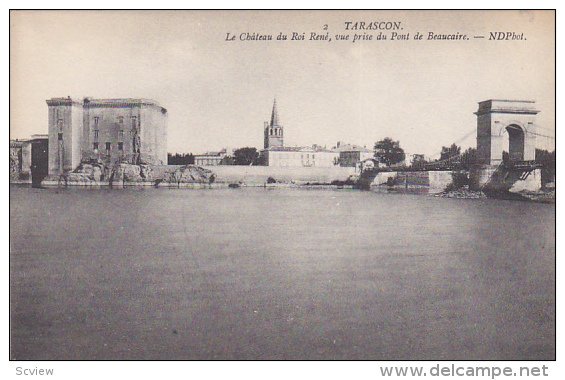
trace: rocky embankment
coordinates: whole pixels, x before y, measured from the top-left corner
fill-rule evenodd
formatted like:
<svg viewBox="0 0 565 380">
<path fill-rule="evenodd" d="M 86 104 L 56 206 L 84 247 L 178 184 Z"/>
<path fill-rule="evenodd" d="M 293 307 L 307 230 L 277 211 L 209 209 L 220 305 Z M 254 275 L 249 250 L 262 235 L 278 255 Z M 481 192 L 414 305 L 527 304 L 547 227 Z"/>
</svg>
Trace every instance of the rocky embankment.
<svg viewBox="0 0 565 380">
<path fill-rule="evenodd" d="M 555 203 L 555 190 L 541 190 L 536 192 L 524 191 L 515 193 L 507 191 L 493 191 L 487 192 L 468 190 L 470 189 L 466 186 L 458 189 L 452 189 L 433 195 L 437 197 L 467 199 L 482 199 L 487 198 L 496 199 L 517 200 L 530 201 L 544 203 Z"/>
<path fill-rule="evenodd" d="M 535 192 L 525 192 L 519 194 L 531 201 L 543 203 L 548 203 L 555 204 L 556 200 L 556 195 L 555 189 L 550 190 Z"/>
<path fill-rule="evenodd" d="M 211 184 L 215 182 L 216 177 L 215 173 L 210 170 L 194 165 L 185 165 L 177 168 L 173 170 L 167 169 L 160 171 L 160 173 L 155 176 L 154 183 L 157 186 L 176 186 L 195 184 Z"/>
<path fill-rule="evenodd" d="M 155 186 L 165 186 L 178 187 L 183 185 L 202 184 L 212 184 L 215 180 L 215 175 L 212 171 L 194 165 L 176 166 L 165 166 L 167 165 L 156 166 L 145 164 L 138 165 L 126 163 L 120 163 L 110 167 L 98 162 L 83 162 L 76 169 L 59 177 L 59 184 L 85 186 L 99 185 L 122 186 L 136 185 Z"/>
<path fill-rule="evenodd" d="M 71 172 L 62 175 L 59 181 L 65 184 L 79 184 L 88 185 L 92 184 L 99 183 L 104 180 L 107 172 L 107 168 L 104 164 L 95 162 L 86 162 L 80 164 L 76 169 Z"/>
<path fill-rule="evenodd" d="M 466 186 L 458 189 L 453 189 L 447 190 L 437 194 L 434 194 L 434 196 L 439 197 L 449 198 L 466 199 L 478 199 L 487 198 L 486 194 L 480 191 L 475 191 L 471 190 Z"/>
</svg>

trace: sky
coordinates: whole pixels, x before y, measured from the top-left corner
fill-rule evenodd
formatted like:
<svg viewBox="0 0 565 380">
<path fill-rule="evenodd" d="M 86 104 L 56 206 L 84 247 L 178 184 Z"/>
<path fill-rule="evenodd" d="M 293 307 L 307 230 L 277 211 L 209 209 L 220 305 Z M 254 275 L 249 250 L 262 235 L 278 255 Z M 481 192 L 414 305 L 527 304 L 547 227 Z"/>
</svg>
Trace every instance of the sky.
<svg viewBox="0 0 565 380">
<path fill-rule="evenodd" d="M 387 136 L 398 140 L 406 152 L 437 157 L 442 146 L 457 142 L 464 147 L 475 146 L 476 109 L 479 101 L 490 99 L 512 99 L 535 100 L 540 113 L 538 117 L 539 133 L 554 137 L 555 125 L 555 32 L 554 13 L 550 11 L 162 11 L 11 11 L 10 23 L 10 138 L 25 138 L 33 134 L 47 132 L 47 98 L 63 96 L 105 98 L 152 98 L 168 110 L 168 152 L 188 153 L 248 146 L 263 148 L 263 122 L 269 120 L 273 101 L 276 96 L 280 119 L 285 131 L 285 146 L 321 144 L 331 148 L 339 141 L 372 147 L 375 142 Z M 410 33 L 409 41 L 335 41 L 335 34 L 354 34 L 344 29 L 346 21 L 397 21 L 403 29 L 397 33 Z M 333 41 L 238 41 L 241 33 L 284 34 L 317 32 L 324 35 L 324 24 Z M 488 41 L 489 31 L 525 33 L 526 41 Z M 425 40 L 429 31 L 442 34 L 469 34 L 469 41 L 449 41 Z M 539 147 L 553 149 L 554 140 L 538 137 Z M 413 41 L 415 32 L 424 33 L 424 40 Z M 226 41 L 226 33 L 237 36 L 236 41 Z M 483 39 L 471 38 L 483 34 Z"/>
</svg>

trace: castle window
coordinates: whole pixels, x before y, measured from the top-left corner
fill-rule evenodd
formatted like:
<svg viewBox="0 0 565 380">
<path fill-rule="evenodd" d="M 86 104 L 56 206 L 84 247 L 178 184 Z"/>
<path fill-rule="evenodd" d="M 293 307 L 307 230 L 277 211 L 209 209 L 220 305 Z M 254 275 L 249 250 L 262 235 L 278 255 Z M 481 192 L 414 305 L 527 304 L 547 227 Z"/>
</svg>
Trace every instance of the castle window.
<svg viewBox="0 0 565 380">
<path fill-rule="evenodd" d="M 94 125 L 97 126 L 98 126 L 99 121 L 99 117 L 95 117 L 93 118 L 94 122 Z"/>
<path fill-rule="evenodd" d="M 59 132 L 60 131 L 62 131 L 63 127 L 63 119 L 58 119 L 57 124 Z"/>
<path fill-rule="evenodd" d="M 97 140 L 98 140 L 99 136 L 99 130 L 94 130 L 94 139 Z"/>
<path fill-rule="evenodd" d="M 132 127 L 136 127 L 137 125 L 137 117 L 135 116 L 133 116 L 131 117 Z"/>
<path fill-rule="evenodd" d="M 123 142 L 118 142 L 118 149 L 119 151 L 123 151 Z"/>
<path fill-rule="evenodd" d="M 105 143 L 106 151 L 110 151 L 111 149 L 111 143 L 109 142 L 107 142 Z"/>
<path fill-rule="evenodd" d="M 124 120 L 124 117 L 123 116 L 119 116 L 118 119 L 119 124 L 123 124 Z"/>
<path fill-rule="evenodd" d="M 123 141 L 124 137 L 124 130 L 120 130 L 119 133 L 119 139 Z"/>
<path fill-rule="evenodd" d="M 93 145 L 93 150 L 98 150 L 99 146 L 99 143 L 98 142 L 94 142 Z"/>
<path fill-rule="evenodd" d="M 61 141 L 63 140 L 63 133 L 59 132 L 58 135 L 58 140 Z"/>
</svg>

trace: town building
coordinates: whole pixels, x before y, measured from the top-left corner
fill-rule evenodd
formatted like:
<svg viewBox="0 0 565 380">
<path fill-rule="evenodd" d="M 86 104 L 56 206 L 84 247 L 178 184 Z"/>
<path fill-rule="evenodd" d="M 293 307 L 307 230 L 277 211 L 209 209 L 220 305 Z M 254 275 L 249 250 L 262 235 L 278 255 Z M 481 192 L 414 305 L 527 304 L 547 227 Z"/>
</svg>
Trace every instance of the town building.
<svg viewBox="0 0 565 380">
<path fill-rule="evenodd" d="M 332 167 L 339 165 L 339 152 L 316 145 L 309 147 L 290 147 L 284 146 L 284 128 L 280 122 L 278 112 L 276 99 L 274 100 L 270 121 L 264 123 L 264 149 L 260 152 L 261 160 L 265 166 L 290 167 Z"/>
<path fill-rule="evenodd" d="M 228 154 L 227 149 L 223 149 L 217 152 L 207 152 L 203 154 L 194 156 L 195 165 L 200 166 L 215 166 L 220 165 L 222 161 Z"/>
<path fill-rule="evenodd" d="M 49 111 L 48 129 L 49 147 L 49 175 L 58 175 L 76 168 L 84 160 L 97 160 L 109 166 L 119 162 L 161 164 L 167 163 L 167 110 L 153 100 L 128 98 L 118 99 L 98 99 L 86 98 L 79 100 L 67 98 L 54 98 L 47 100 Z"/>
<path fill-rule="evenodd" d="M 264 158 L 265 165 L 269 166 L 286 167 L 331 167 L 339 165 L 339 152 L 337 152 L 314 145 L 311 147 L 274 147 L 262 151 L 262 155 Z"/>
<path fill-rule="evenodd" d="M 368 148 L 360 146 L 353 144 L 344 144 L 339 141 L 333 151 L 339 152 L 339 165 L 343 167 L 358 167 L 361 162 L 367 159 L 373 158 L 374 152 Z"/>
<path fill-rule="evenodd" d="M 40 183 L 43 178 L 47 175 L 48 169 L 48 135 L 36 134 L 27 139 L 10 140 L 10 182 L 27 182 Z"/>
</svg>

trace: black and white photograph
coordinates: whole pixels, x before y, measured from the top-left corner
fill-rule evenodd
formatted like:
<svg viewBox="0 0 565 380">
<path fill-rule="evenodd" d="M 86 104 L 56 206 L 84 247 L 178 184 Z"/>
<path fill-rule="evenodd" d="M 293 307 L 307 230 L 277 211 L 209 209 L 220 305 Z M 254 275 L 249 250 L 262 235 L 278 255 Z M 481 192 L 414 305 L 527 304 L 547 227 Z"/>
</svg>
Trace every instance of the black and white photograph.
<svg viewBox="0 0 565 380">
<path fill-rule="evenodd" d="M 39 361 L 537 361 L 556 361 L 556 10 L 28 10 L 9 10 L 9 361 Z"/>
</svg>

